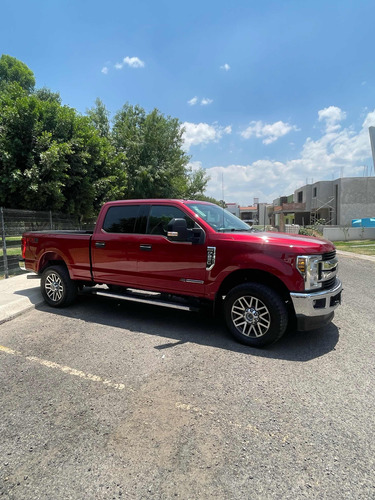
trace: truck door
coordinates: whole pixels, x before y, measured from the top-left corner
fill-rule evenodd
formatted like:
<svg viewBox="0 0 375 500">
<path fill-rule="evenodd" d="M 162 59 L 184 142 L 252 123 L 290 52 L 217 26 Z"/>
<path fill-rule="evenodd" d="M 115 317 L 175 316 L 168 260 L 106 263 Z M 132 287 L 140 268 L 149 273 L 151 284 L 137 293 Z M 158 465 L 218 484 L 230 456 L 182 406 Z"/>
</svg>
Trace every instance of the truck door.
<svg viewBox="0 0 375 500">
<path fill-rule="evenodd" d="M 145 233 L 149 205 L 120 205 L 110 206 L 107 212 L 100 232 L 94 233 L 91 244 L 91 252 L 93 276 L 96 282 L 110 284 L 116 284 L 124 286 L 136 286 L 138 281 L 138 258 L 141 233 Z"/>
<path fill-rule="evenodd" d="M 149 289 L 165 291 L 171 293 L 192 294 L 203 297 L 206 277 L 206 266 L 207 252 L 205 244 L 193 244 L 189 242 L 172 242 L 167 239 L 167 225 L 174 218 L 185 218 L 189 228 L 193 228 L 196 223 L 185 213 L 179 208 L 172 205 L 155 205 L 151 206 L 147 224 L 146 233 L 141 236 L 139 248 L 138 267 L 138 280 L 139 286 Z"/>
</svg>

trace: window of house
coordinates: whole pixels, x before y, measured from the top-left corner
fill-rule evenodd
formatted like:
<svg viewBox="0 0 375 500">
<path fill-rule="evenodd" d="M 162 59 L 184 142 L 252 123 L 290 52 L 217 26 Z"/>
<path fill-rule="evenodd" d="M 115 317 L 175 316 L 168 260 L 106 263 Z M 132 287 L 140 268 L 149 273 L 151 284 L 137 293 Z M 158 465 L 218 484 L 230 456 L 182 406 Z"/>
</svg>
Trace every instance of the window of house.
<svg viewBox="0 0 375 500">
<path fill-rule="evenodd" d="M 138 205 L 126 205 L 122 206 L 113 206 L 108 209 L 103 226 L 104 231 L 108 233 L 138 233 L 142 232 L 142 224 L 145 228 L 146 216 L 140 216 L 144 208 Z"/>
<path fill-rule="evenodd" d="M 300 203 L 304 202 L 303 201 L 303 192 L 301 191 L 297 193 L 298 201 Z"/>
<path fill-rule="evenodd" d="M 317 187 L 314 187 L 313 190 L 313 197 L 316 198 L 317 196 Z"/>
<path fill-rule="evenodd" d="M 177 207 L 169 206 L 160 206 L 156 205 L 151 207 L 147 229 L 147 234 L 150 234 L 167 236 L 167 230 L 169 222 L 174 218 L 184 218 L 187 222 L 187 226 L 189 230 L 195 227 L 194 221 L 187 215 Z"/>
</svg>

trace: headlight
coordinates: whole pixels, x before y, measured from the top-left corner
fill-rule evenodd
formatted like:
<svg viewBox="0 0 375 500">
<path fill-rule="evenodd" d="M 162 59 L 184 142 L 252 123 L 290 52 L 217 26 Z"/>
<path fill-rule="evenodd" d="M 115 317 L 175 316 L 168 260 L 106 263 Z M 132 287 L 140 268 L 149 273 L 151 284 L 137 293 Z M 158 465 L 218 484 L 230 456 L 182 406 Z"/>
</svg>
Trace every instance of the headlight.
<svg viewBox="0 0 375 500">
<path fill-rule="evenodd" d="M 314 255 L 312 256 L 298 256 L 297 258 L 296 265 L 298 270 L 304 279 L 305 285 L 305 290 L 310 290 L 322 288 L 322 284 L 319 280 L 319 264 L 322 259 L 322 255 Z"/>
</svg>

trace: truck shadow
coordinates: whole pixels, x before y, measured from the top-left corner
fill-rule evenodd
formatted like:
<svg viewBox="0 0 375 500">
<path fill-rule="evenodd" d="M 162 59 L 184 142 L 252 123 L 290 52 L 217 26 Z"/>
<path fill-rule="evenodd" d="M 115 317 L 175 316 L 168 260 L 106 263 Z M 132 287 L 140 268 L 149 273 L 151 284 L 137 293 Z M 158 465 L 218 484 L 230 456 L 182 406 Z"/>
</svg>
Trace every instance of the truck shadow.
<svg viewBox="0 0 375 500">
<path fill-rule="evenodd" d="M 51 308 L 44 304 L 35 307 L 39 310 L 69 318 L 76 318 L 91 323 L 99 324 L 111 328 L 119 328 L 136 333 L 163 337 L 163 341 L 155 349 L 169 349 L 184 343 L 193 343 L 258 357 L 302 362 L 312 360 L 333 351 L 339 339 L 339 330 L 333 323 L 323 328 L 308 332 L 287 332 L 277 343 L 262 349 L 252 348 L 238 343 L 227 330 L 222 317 L 214 318 L 208 312 L 192 313 L 149 305 L 121 301 L 83 294 L 79 296 L 77 302 L 66 309 L 59 309 Z M 172 340 L 165 343 L 165 338 Z"/>
</svg>

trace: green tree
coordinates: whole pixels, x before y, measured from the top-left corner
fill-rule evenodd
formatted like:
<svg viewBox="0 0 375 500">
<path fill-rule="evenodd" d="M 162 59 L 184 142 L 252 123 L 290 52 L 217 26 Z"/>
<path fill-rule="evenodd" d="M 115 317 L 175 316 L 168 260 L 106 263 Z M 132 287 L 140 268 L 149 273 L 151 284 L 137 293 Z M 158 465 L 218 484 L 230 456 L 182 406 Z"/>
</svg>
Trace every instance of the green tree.
<svg viewBox="0 0 375 500">
<path fill-rule="evenodd" d="M 4 55 L 0 59 L 0 205 L 13 208 L 27 208 L 37 210 L 60 210 L 78 216 L 91 215 L 97 211 L 102 203 L 111 199 L 152 197 L 159 198 L 183 197 L 196 199 L 203 196 L 208 179 L 203 169 L 193 171 L 188 167 L 189 157 L 183 149 L 183 130 L 179 120 L 162 114 L 156 109 L 149 113 L 139 106 L 126 105 L 116 114 L 111 130 L 108 111 L 101 100 L 97 99 L 94 107 L 87 111 L 87 116 L 80 115 L 75 109 L 62 105 L 60 95 L 46 88 L 34 90 L 35 81 L 33 73 L 26 65 L 14 58 Z"/>
<path fill-rule="evenodd" d="M 11 56 L 3 54 L 0 59 L 0 83 L 2 87 L 5 83 L 17 82 L 26 92 L 31 92 L 35 85 L 35 80 L 33 72 L 22 62 Z"/>
<path fill-rule="evenodd" d="M 127 104 L 115 115 L 112 136 L 116 150 L 125 154 L 125 165 L 128 182 L 126 192 L 127 198 L 159 198 L 186 197 L 190 194 L 195 195 L 203 190 L 208 180 L 203 171 L 191 172 L 188 167 L 189 157 L 183 149 L 183 130 L 178 119 L 163 115 L 156 109 L 147 114 L 142 107 Z"/>
<path fill-rule="evenodd" d="M 105 137 L 110 138 L 110 122 L 109 120 L 110 114 L 102 101 L 98 97 L 95 102 L 95 106 L 87 110 L 87 116 L 89 117 L 90 121 L 93 125 L 98 131 L 101 137 Z"/>
<path fill-rule="evenodd" d="M 89 118 L 80 115 L 72 108 L 61 105 L 59 96 L 46 89 L 42 89 L 31 94 L 27 94 L 16 81 L 6 85 L 0 93 L 0 205 L 8 207 L 41 210 L 59 210 L 79 216 L 92 215 L 108 197 L 123 197 L 126 184 L 126 175 L 123 165 L 123 154 L 117 154 L 109 139 L 101 136 L 91 123 Z"/>
<path fill-rule="evenodd" d="M 187 186 L 186 191 L 186 198 L 194 200 L 195 199 L 203 200 L 206 187 L 208 182 L 210 178 L 202 167 L 196 170 L 189 169 L 188 174 Z"/>
</svg>

